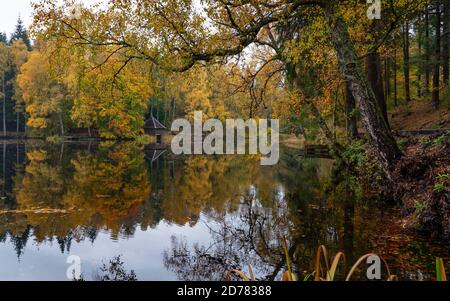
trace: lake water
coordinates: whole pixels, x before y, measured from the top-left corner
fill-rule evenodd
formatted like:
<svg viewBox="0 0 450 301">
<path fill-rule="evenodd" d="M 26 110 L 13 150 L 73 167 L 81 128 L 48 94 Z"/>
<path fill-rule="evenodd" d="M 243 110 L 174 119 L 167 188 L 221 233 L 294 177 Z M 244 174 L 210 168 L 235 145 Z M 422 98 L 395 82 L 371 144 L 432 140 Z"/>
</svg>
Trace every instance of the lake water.
<svg viewBox="0 0 450 301">
<path fill-rule="evenodd" d="M 349 266 L 365 253 L 376 252 L 386 259 L 393 273 L 401 279 L 433 279 L 435 255 L 445 257 L 448 263 L 449 246 L 403 232 L 399 213 L 394 209 L 383 209 L 363 196 L 358 198 L 330 180 L 333 164 L 331 160 L 298 157 L 298 151 L 283 148 L 280 163 L 272 167 L 261 167 L 259 158 L 252 156 L 175 156 L 169 151 L 138 147 L 131 143 L 88 143 L 52 145 L 41 142 L 18 143 L 0 142 L 0 189 L 0 280 L 67 280 L 68 257 L 74 255 L 80 257 L 83 277 L 88 280 L 95 278 L 102 264 L 120 255 L 127 271 L 134 270 L 139 280 L 222 280 L 228 270 L 236 269 L 248 272 L 250 265 L 259 279 L 279 280 L 286 267 L 285 240 L 296 273 L 303 276 L 313 272 L 315 253 L 319 245 L 326 245 L 330 254 L 340 251 L 345 252 Z"/>
</svg>

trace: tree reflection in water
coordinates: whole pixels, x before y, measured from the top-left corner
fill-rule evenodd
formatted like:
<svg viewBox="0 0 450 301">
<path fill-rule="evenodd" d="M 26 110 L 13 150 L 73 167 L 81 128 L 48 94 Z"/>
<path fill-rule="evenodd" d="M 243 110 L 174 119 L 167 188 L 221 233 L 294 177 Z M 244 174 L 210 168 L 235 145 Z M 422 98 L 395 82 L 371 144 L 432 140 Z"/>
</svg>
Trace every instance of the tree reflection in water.
<svg viewBox="0 0 450 301">
<path fill-rule="evenodd" d="M 131 144 L 120 144 L 116 145 L 100 144 L 95 150 L 82 148 L 65 148 L 35 145 L 29 145 L 26 153 L 25 168 L 13 167 L 6 173 L 13 183 L 9 203 L 15 204 L 1 213 L 0 237 L 4 240 L 10 236 L 19 256 L 32 233 L 36 242 L 41 243 L 56 241 L 60 246 L 62 252 L 69 251 L 72 240 L 79 241 L 86 239 L 94 241 L 99 230 L 106 229 L 110 231 L 113 239 L 121 235 L 132 236 L 136 225 L 135 218 L 143 203 L 151 194 L 151 184 L 148 177 L 143 150 Z"/>
<path fill-rule="evenodd" d="M 43 143 L 31 144 L 11 144 L 2 146 L 2 173 L 0 207 L 0 243 L 11 244 L 20 260 L 31 238 L 36 245 L 57 243 L 61 251 L 69 253 L 74 242 L 90 241 L 93 248 L 100 232 L 108 233 L 113 241 L 123 238 L 133 238 L 137 230 L 151 232 L 161 225 L 191 227 L 196 231 L 198 225 L 206 226 L 210 233 L 210 243 L 199 244 L 190 237 L 167 236 L 167 241 L 171 241 L 171 247 L 164 252 L 163 260 L 166 268 L 182 280 L 222 280 L 226 272 L 232 269 L 247 271 L 249 264 L 259 279 L 272 280 L 279 279 L 286 266 L 286 257 L 282 243 L 286 238 L 289 256 L 292 260 L 294 272 L 301 276 L 312 272 L 316 248 L 325 244 L 330 253 L 345 251 L 349 262 L 370 251 L 376 251 L 373 241 L 377 241 L 377 221 L 384 217 L 371 203 L 367 203 L 357 192 L 353 178 L 342 173 L 336 184 L 330 181 L 333 161 L 300 158 L 296 151 L 283 149 L 280 164 L 273 167 L 261 167 L 259 158 L 252 156 L 174 156 L 168 153 L 154 162 L 146 149 L 131 143 L 74 144 L 52 145 Z M 427 253 L 430 242 L 413 246 Z M 426 260 L 430 258 L 414 258 L 416 266 Z M 405 249 L 410 245 L 398 243 L 397 247 Z"/>
<path fill-rule="evenodd" d="M 316 160 L 301 160 L 294 155 L 285 152 L 284 164 L 276 168 L 261 169 L 252 177 L 252 181 L 240 195 L 239 203 L 235 209 L 227 214 L 216 215 L 215 223 L 208 223 L 213 242 L 205 247 L 194 243 L 191 247 L 183 237 L 172 237 L 172 247 L 164 253 L 164 260 L 166 267 L 174 271 L 181 280 L 223 280 L 227 271 L 234 269 L 247 270 L 250 265 L 258 278 L 264 280 L 274 280 L 279 278 L 286 267 L 286 256 L 282 243 L 287 238 L 289 256 L 297 263 L 295 267 L 297 273 L 306 273 L 311 266 L 310 257 L 305 257 L 313 253 L 319 242 L 325 243 L 323 239 L 328 239 L 327 243 L 336 244 L 337 237 L 330 235 L 336 228 L 334 213 L 324 201 L 322 193 L 329 169 L 324 167 L 323 162 Z"/>
</svg>

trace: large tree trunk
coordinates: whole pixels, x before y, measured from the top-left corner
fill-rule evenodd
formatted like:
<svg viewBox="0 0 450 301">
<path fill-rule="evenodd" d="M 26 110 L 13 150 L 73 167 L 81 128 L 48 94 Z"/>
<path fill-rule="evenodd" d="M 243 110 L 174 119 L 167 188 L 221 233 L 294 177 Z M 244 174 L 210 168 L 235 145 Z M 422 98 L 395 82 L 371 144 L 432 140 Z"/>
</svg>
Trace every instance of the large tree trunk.
<svg viewBox="0 0 450 301">
<path fill-rule="evenodd" d="M 440 5 L 440 1 L 436 1 L 436 9 L 435 32 L 435 49 L 434 64 L 433 81 L 432 100 L 432 104 L 435 109 L 439 108 L 440 97 L 439 93 L 440 85 L 440 70 L 441 48 L 441 18 Z"/>
<path fill-rule="evenodd" d="M 336 52 L 340 68 L 345 80 L 349 82 L 352 93 L 355 99 L 359 104 L 362 120 L 370 142 L 373 147 L 382 166 L 389 177 L 393 166 L 401 156 L 401 152 L 384 118 L 373 91 L 363 73 L 358 61 L 354 44 L 350 37 L 345 21 L 337 13 L 335 9 L 335 1 L 324 5 L 325 14 L 329 28 L 331 28 L 332 41 Z"/>
<path fill-rule="evenodd" d="M 410 90 L 410 54 L 409 47 L 410 49 L 409 34 L 409 24 L 407 21 L 404 23 L 403 30 L 403 57 L 404 61 L 403 68 L 404 75 L 405 89 L 405 98 L 406 102 L 410 102 L 411 101 Z"/>
<path fill-rule="evenodd" d="M 346 124 L 347 136 L 349 140 L 352 140 L 358 137 L 357 123 L 356 112 L 356 102 L 351 91 L 350 85 L 347 81 L 345 84 L 345 106 Z"/>
<path fill-rule="evenodd" d="M 381 60 L 377 51 L 366 56 L 366 67 L 367 77 L 372 89 L 375 94 L 377 101 L 387 125 L 389 126 L 386 100 L 384 94 L 383 82 L 382 73 Z"/>
<path fill-rule="evenodd" d="M 450 2 L 447 0 L 448 1 L 444 1 L 443 12 L 443 33 L 442 37 L 443 43 L 443 49 L 442 47 L 443 52 L 442 56 L 443 64 L 443 82 L 445 86 L 448 86 L 449 82 L 449 71 L 450 65 L 449 67 L 450 55 Z"/>
</svg>

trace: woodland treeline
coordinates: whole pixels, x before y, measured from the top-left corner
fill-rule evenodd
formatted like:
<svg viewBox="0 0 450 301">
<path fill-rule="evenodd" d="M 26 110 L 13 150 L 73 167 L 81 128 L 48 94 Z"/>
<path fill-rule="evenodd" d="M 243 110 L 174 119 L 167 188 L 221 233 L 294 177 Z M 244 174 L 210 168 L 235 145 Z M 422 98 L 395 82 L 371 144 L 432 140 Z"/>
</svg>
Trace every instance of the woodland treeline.
<svg viewBox="0 0 450 301">
<path fill-rule="evenodd" d="M 175 118 L 192 115 L 194 110 L 202 110 L 208 118 L 281 118 L 284 132 L 303 136 L 308 140 L 324 140 L 333 145 L 337 155 L 349 141 L 364 136 L 357 131 L 360 124 L 381 165 L 388 171 L 402 155 L 390 127 L 388 109 L 413 101 L 424 101 L 435 109 L 448 104 L 450 42 L 449 25 L 449 0 L 404 0 L 382 1 L 381 19 L 368 19 L 369 4 L 363 1 L 287 0 L 211 0 L 109 1 L 107 5 L 90 7 L 76 6 L 75 1 L 67 0 L 60 4 L 42 0 L 34 4 L 34 22 L 30 30 L 34 42 L 31 46 L 26 31 L 20 22 L 10 40 L 3 35 L 0 51 L 3 88 L 3 132 L 14 129 L 44 136 L 63 135 L 74 128 L 96 128 L 103 137 L 136 137 L 143 134 L 142 127 L 147 117 L 153 115 L 167 125 Z"/>
<path fill-rule="evenodd" d="M 20 72 L 20 68 L 28 59 L 29 52 L 32 51 L 32 45 L 27 31 L 22 21 L 19 17 L 15 30 L 9 37 L 4 33 L 0 33 L 0 73 L 1 85 L 0 93 L 2 104 L 1 111 L 1 129 L 4 134 L 7 130 L 19 132 L 24 130 L 25 118 L 25 105 L 22 98 L 22 95 L 17 83 L 17 77 Z"/>
</svg>

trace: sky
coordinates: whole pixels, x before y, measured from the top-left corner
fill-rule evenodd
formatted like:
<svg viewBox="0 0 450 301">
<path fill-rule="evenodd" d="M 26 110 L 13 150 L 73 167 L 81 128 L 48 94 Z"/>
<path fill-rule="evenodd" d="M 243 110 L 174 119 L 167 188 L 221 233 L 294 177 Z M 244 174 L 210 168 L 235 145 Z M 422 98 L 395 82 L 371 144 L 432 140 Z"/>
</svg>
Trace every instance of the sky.
<svg viewBox="0 0 450 301">
<path fill-rule="evenodd" d="M 32 23 L 32 15 L 31 0 L 12 0 L 14 1 L 6 0 L 0 0 L 0 32 L 5 32 L 9 36 L 13 32 L 19 16 L 21 17 L 27 27 Z"/>
<path fill-rule="evenodd" d="M 25 26 L 28 27 L 32 22 L 32 15 L 33 11 L 31 5 L 32 2 L 36 2 L 38 0 L 0 0 L 0 32 L 4 32 L 9 36 L 14 31 L 19 15 L 24 22 Z M 90 7 L 93 3 L 102 2 L 98 0 L 80 0 L 76 1 Z"/>
</svg>

